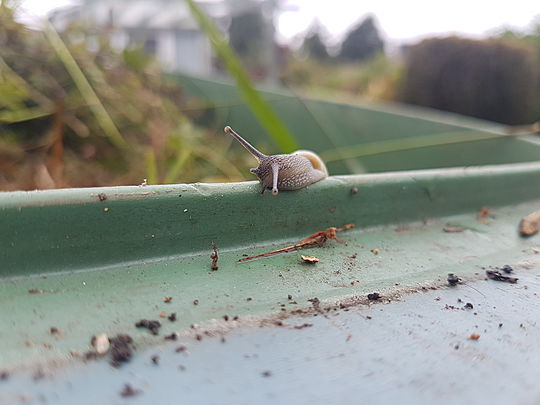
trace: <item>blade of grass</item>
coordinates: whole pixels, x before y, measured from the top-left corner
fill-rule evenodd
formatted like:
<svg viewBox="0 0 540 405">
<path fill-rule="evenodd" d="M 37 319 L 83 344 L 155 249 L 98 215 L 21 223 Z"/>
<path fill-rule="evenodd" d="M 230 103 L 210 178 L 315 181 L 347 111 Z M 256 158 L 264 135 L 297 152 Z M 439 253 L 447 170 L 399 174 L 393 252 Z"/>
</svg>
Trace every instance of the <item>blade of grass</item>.
<svg viewBox="0 0 540 405">
<path fill-rule="evenodd" d="M 210 40 L 214 50 L 224 63 L 227 70 L 234 79 L 240 94 L 254 115 L 283 152 L 291 152 L 298 148 L 298 144 L 290 132 L 270 106 L 255 89 L 247 73 L 240 63 L 238 58 L 234 52 L 218 30 L 198 5 L 192 0 L 186 0 L 193 16 L 198 21 L 199 25 Z"/>
<path fill-rule="evenodd" d="M 155 154 L 151 148 L 146 151 L 145 155 L 146 167 L 146 178 L 147 184 L 158 184 L 158 172 Z"/>
<path fill-rule="evenodd" d="M 92 111 L 104 133 L 115 146 L 122 148 L 126 147 L 126 143 L 116 126 L 97 95 L 71 53 L 50 22 L 45 21 L 45 33 L 46 37 L 76 85 L 79 91 Z"/>
<path fill-rule="evenodd" d="M 472 131 L 456 132 L 413 137 L 395 140 L 391 140 L 353 145 L 338 148 L 321 153 L 321 156 L 325 162 L 329 162 L 374 155 L 428 147 L 479 141 L 504 137 L 504 135 L 496 134 L 479 133 Z"/>
</svg>

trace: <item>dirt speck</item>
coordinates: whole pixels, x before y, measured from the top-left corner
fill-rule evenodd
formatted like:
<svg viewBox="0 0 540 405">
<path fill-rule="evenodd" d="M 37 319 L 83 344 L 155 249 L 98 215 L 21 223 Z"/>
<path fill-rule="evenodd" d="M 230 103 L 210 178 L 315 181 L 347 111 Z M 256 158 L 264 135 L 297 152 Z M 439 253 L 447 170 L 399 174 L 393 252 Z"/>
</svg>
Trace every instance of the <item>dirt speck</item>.
<svg viewBox="0 0 540 405">
<path fill-rule="evenodd" d="M 465 304 L 464 308 L 467 309 L 473 309 L 474 307 L 472 303 L 469 302 Z"/>
<path fill-rule="evenodd" d="M 31 289 L 27 291 L 29 292 L 27 293 L 32 294 L 43 294 L 44 291 L 40 289 Z"/>
<path fill-rule="evenodd" d="M 376 248 L 370 250 L 371 252 L 372 253 L 376 255 L 378 255 L 380 253 L 380 249 Z"/>
<path fill-rule="evenodd" d="M 160 359 L 158 355 L 153 355 L 151 358 L 152 363 L 155 365 L 159 365 L 159 361 Z"/>
<path fill-rule="evenodd" d="M 517 283 L 518 279 L 518 278 L 503 275 L 500 271 L 496 270 L 486 270 L 486 274 L 489 279 L 502 282 L 515 283 Z"/>
<path fill-rule="evenodd" d="M 478 340 L 480 337 L 480 335 L 476 333 L 472 333 L 469 337 L 470 340 Z"/>
<path fill-rule="evenodd" d="M 456 286 L 456 285 L 461 283 L 462 280 L 459 277 L 452 273 L 449 273 L 447 279 L 448 284 L 451 286 Z"/>
<path fill-rule="evenodd" d="M 130 384 L 125 384 L 121 392 L 120 391 L 120 396 L 125 397 L 123 398 L 133 397 L 142 394 L 142 391 L 138 389 L 134 389 Z"/>
<path fill-rule="evenodd" d="M 111 350 L 110 349 L 111 359 L 110 363 L 117 368 L 121 363 L 128 362 L 131 358 L 133 354 L 133 340 L 130 335 L 124 334 L 119 334 L 114 337 L 110 338 Z"/>
<path fill-rule="evenodd" d="M 294 329 L 303 329 L 308 327 L 312 327 L 314 325 L 310 323 L 305 323 L 300 325 L 296 325 L 295 324 Z"/>
<path fill-rule="evenodd" d="M 160 322 L 156 320 L 149 320 L 143 319 L 135 323 L 136 328 L 148 328 L 153 335 L 158 335 L 158 331 L 161 326 Z"/>
<path fill-rule="evenodd" d="M 261 374 L 263 377 L 268 377 L 272 376 L 272 372 L 268 370 L 263 371 Z"/>
<path fill-rule="evenodd" d="M 98 194 L 97 195 L 97 196 L 99 200 L 100 201 L 104 201 L 108 198 L 107 197 L 105 193 L 100 193 Z"/>
<path fill-rule="evenodd" d="M 173 299 L 173 297 L 164 297 L 163 301 L 166 303 L 171 303 Z"/>
<path fill-rule="evenodd" d="M 378 292 L 374 292 L 367 295 L 368 300 L 375 301 L 380 299 L 381 297 L 381 296 Z"/>
<path fill-rule="evenodd" d="M 172 322 L 175 322 L 177 320 L 176 315 L 176 313 L 172 313 L 168 316 L 168 320 Z"/>
<path fill-rule="evenodd" d="M 459 233 L 464 232 L 464 228 L 461 227 L 447 226 L 443 228 L 443 231 L 447 233 Z"/>
</svg>

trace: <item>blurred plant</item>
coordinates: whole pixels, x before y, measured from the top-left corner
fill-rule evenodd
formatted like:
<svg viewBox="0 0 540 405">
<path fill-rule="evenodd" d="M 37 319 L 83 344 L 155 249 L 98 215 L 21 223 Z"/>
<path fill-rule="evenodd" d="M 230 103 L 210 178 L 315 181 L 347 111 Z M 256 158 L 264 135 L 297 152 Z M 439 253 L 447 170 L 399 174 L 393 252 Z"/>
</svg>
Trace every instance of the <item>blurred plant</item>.
<svg viewBox="0 0 540 405">
<path fill-rule="evenodd" d="M 534 120 L 534 111 L 539 102 L 538 85 L 539 76 L 536 56 L 532 48 L 523 44 L 497 39 L 479 41 L 455 37 L 426 40 L 409 48 L 407 58 L 407 72 L 404 79 L 402 100 L 408 103 L 426 106 L 507 124 L 524 124 Z"/>
<path fill-rule="evenodd" d="M 367 60 L 379 53 L 384 52 L 384 42 L 381 37 L 377 28 L 374 17 L 369 16 L 357 25 L 356 27 L 349 31 L 341 46 L 339 57 L 340 59 L 354 61 L 362 61 Z"/>
<path fill-rule="evenodd" d="M 90 32 L 98 44 L 97 49 L 89 52 L 84 33 L 88 34 L 88 28 L 71 26 L 60 37 L 50 25 L 43 32 L 31 30 L 16 22 L 14 9 L 4 0 L 0 5 L 0 190 L 19 189 L 136 184 L 147 178 L 149 184 L 165 182 L 188 182 L 206 180 L 241 180 L 247 172 L 238 168 L 250 165 L 242 155 L 226 152 L 231 140 L 220 134 L 213 134 L 194 125 L 192 117 L 180 112 L 194 101 L 186 98 L 177 84 L 167 80 L 153 61 L 137 49 L 129 49 L 120 54 L 112 50 L 104 36 L 98 32 Z"/>
<path fill-rule="evenodd" d="M 192 0 L 186 0 L 192 14 L 209 39 L 215 52 L 222 60 L 228 72 L 235 81 L 240 94 L 246 104 L 263 127 L 284 153 L 291 152 L 298 148 L 297 142 L 283 123 L 271 107 L 263 98 L 255 88 L 248 74 L 242 65 L 238 57 L 219 31 L 196 3 Z"/>
<path fill-rule="evenodd" d="M 309 58 L 292 58 L 282 78 L 287 85 L 308 93 L 312 96 L 321 96 L 348 100 L 360 97 L 364 100 L 390 101 L 395 99 L 397 86 L 401 79 L 402 67 L 398 62 L 388 58 L 383 54 L 379 54 L 362 63 L 349 62 L 345 63 L 340 63 L 335 60 L 320 61 Z"/>
</svg>

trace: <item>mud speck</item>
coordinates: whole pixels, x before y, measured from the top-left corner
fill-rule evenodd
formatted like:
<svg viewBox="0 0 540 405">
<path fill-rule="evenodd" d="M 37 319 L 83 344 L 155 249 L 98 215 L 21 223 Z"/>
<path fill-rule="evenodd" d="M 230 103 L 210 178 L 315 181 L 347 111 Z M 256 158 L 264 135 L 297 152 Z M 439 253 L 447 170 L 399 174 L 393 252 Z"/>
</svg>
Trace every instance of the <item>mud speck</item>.
<svg viewBox="0 0 540 405">
<path fill-rule="evenodd" d="M 272 376 L 272 372 L 268 370 L 263 371 L 261 374 L 263 377 L 268 377 Z"/>
<path fill-rule="evenodd" d="M 153 355 L 151 358 L 152 363 L 155 365 L 159 365 L 159 361 L 160 359 L 158 355 Z"/>
<path fill-rule="evenodd" d="M 166 303 L 171 303 L 173 299 L 173 297 L 164 297 L 163 301 Z"/>
<path fill-rule="evenodd" d="M 474 333 L 470 335 L 469 338 L 471 340 L 478 340 L 480 337 L 480 335 L 476 333 Z"/>
<path fill-rule="evenodd" d="M 295 324 L 294 329 L 303 329 L 308 327 L 312 327 L 314 325 L 310 323 L 305 323 L 300 325 L 296 325 Z"/>
<path fill-rule="evenodd" d="M 130 384 L 125 384 L 121 392 L 120 391 L 120 396 L 125 397 L 123 398 L 132 397 L 142 394 L 142 391 L 138 389 L 134 389 Z"/>
<path fill-rule="evenodd" d="M 178 339 L 178 337 L 177 333 L 174 332 L 169 335 L 167 335 L 163 338 L 166 340 L 170 340 L 174 341 Z"/>
<path fill-rule="evenodd" d="M 154 335 L 158 335 L 159 328 L 161 327 L 161 323 L 159 321 L 155 320 L 149 320 L 143 319 L 135 323 L 136 328 L 147 328 Z"/>
<path fill-rule="evenodd" d="M 105 193 L 99 193 L 98 195 L 97 193 L 97 198 L 98 196 L 99 201 L 103 201 L 107 200 L 107 197 Z"/>
<path fill-rule="evenodd" d="M 193 305 L 199 305 L 199 301 L 200 300 L 196 299 L 193 301 Z"/>
<path fill-rule="evenodd" d="M 451 286 L 455 286 L 460 283 L 461 283 L 461 279 L 459 277 L 452 273 L 449 273 L 447 279 L 448 284 Z"/>
<path fill-rule="evenodd" d="M 114 337 L 110 338 L 111 349 L 110 350 L 111 359 L 110 363 L 117 368 L 121 363 L 128 362 L 131 358 L 133 354 L 134 347 L 133 346 L 133 340 L 130 335 L 124 334 L 119 334 Z"/>
<path fill-rule="evenodd" d="M 502 282 L 515 283 L 517 283 L 518 279 L 518 278 L 503 275 L 500 271 L 496 270 L 486 270 L 486 274 L 489 279 Z"/>
<path fill-rule="evenodd" d="M 464 308 L 467 309 L 473 309 L 474 307 L 472 303 L 469 302 L 465 304 Z"/>
<path fill-rule="evenodd" d="M 378 292 L 374 292 L 367 295 L 368 300 L 375 301 L 380 299 L 381 297 L 381 296 Z"/>
<path fill-rule="evenodd" d="M 504 273 L 509 274 L 513 272 L 513 268 L 509 265 L 504 265 L 501 269 Z"/>
<path fill-rule="evenodd" d="M 172 313 L 168 316 L 168 320 L 172 322 L 175 322 L 177 320 L 176 313 Z"/>
<path fill-rule="evenodd" d="M 29 292 L 27 293 L 32 294 L 43 294 L 44 291 L 40 289 L 31 289 L 27 291 Z"/>
</svg>

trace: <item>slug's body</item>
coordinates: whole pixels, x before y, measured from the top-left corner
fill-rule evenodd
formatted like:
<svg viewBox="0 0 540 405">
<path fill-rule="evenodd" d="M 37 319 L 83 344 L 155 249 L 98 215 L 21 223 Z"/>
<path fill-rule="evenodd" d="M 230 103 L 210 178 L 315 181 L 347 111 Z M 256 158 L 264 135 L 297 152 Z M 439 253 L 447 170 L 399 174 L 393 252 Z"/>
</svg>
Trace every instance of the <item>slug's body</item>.
<svg viewBox="0 0 540 405">
<path fill-rule="evenodd" d="M 259 162 L 259 167 L 249 170 L 258 177 L 263 187 L 262 194 L 267 188 L 271 188 L 274 195 L 278 193 L 278 190 L 295 190 L 300 189 L 328 177 L 328 172 L 324 163 L 319 156 L 312 152 L 304 150 L 300 150 L 291 154 L 265 155 L 259 151 L 228 126 L 223 130 L 232 136 L 240 142 Z"/>
</svg>

